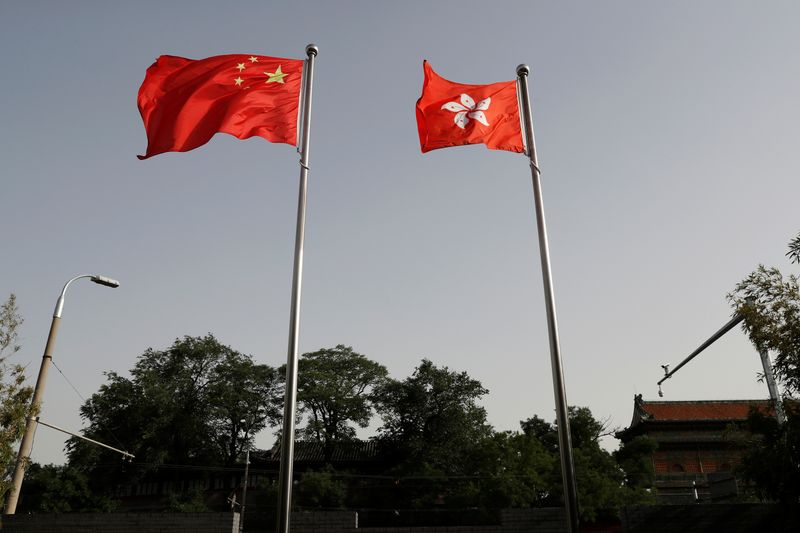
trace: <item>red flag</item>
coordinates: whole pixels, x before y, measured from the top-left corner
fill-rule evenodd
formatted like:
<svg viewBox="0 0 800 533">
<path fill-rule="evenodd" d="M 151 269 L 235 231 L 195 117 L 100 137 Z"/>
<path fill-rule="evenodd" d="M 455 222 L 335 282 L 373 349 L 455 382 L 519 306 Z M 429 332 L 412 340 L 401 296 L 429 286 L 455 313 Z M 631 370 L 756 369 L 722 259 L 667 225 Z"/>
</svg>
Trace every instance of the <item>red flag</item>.
<svg viewBox="0 0 800 533">
<path fill-rule="evenodd" d="M 486 85 L 469 85 L 452 82 L 441 77 L 424 61 L 424 78 L 422 94 L 416 105 L 416 113 L 422 153 L 436 149 L 453 146 L 483 143 L 490 149 L 524 152 L 517 95 L 516 81 L 499 82 Z"/>
<path fill-rule="evenodd" d="M 167 55 L 161 56 L 148 69 L 138 94 L 138 105 L 148 137 L 147 153 L 140 160 L 168 151 L 187 152 L 206 143 L 218 132 L 228 133 L 242 139 L 259 136 L 276 143 L 296 144 L 297 120 L 303 65 L 301 60 L 237 54 L 217 56 L 196 60 Z"/>
</svg>

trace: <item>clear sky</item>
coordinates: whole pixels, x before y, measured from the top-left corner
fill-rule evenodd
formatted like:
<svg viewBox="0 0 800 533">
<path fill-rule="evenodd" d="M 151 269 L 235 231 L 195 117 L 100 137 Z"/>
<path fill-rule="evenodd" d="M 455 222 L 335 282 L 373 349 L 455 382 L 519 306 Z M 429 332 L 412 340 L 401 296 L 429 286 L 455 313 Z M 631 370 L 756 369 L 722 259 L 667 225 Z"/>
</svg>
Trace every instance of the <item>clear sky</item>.
<svg viewBox="0 0 800 533">
<path fill-rule="evenodd" d="M 126 373 L 146 347 L 165 348 L 179 336 L 213 333 L 224 343 L 276 367 L 286 360 L 299 157 L 291 146 L 219 135 L 199 150 L 138 161 L 147 144 L 135 99 L 147 67 L 162 53 L 194 58 L 237 52 L 303 58 L 306 43 L 318 43 L 300 345 L 301 353 L 343 343 L 387 366 L 394 378 L 406 378 L 423 357 L 478 378 L 491 392 L 483 401 L 495 429 L 514 429 L 528 416 L 555 418 L 544 303 L 529 169 L 524 156 L 472 146 L 420 153 L 413 108 L 421 90 L 423 58 L 444 77 L 467 84 L 514 79 L 517 64 L 528 63 L 569 404 L 589 406 L 596 416 L 622 428 L 630 422 L 635 392 L 656 400 L 662 362 L 675 364 L 730 319 L 725 294 L 761 262 L 796 272 L 783 255 L 797 230 L 800 63 L 800 5 L 794 2 L 470 2 L 98 2 L 4 2 L 0 7 L 0 213 L 2 217 L 0 297 L 14 291 L 25 319 L 18 358 L 35 378 L 57 295 L 68 278 L 85 273 L 102 273 L 122 281 L 114 291 L 83 280 L 71 286 L 53 359 L 69 380 L 51 370 L 41 419 L 66 428 L 80 429 L 80 399 L 97 391 L 107 371 Z M 665 400 L 765 398 L 758 355 L 737 329 L 667 382 Z M 42 426 L 38 431 L 32 458 L 41 462 L 64 462 L 62 435 Z M 257 442 L 267 448 L 274 440 L 266 431 Z"/>
</svg>

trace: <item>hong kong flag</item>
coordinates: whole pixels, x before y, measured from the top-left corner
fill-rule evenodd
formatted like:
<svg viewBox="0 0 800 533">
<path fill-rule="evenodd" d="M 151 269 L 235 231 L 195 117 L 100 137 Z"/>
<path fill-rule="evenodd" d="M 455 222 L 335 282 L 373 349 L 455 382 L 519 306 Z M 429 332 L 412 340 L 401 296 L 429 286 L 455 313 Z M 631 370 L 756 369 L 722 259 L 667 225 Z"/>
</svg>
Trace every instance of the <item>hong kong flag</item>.
<svg viewBox="0 0 800 533">
<path fill-rule="evenodd" d="M 452 82 L 441 77 L 433 70 L 428 62 L 423 61 L 424 78 L 422 94 L 415 106 L 422 153 L 436 149 L 454 146 L 483 143 L 490 149 L 506 150 L 521 153 L 525 151 L 521 130 L 516 81 L 501 82 L 484 85 L 471 85 Z"/>
<path fill-rule="evenodd" d="M 299 100 L 302 81 L 303 61 L 255 55 L 236 54 L 216 56 L 198 60 L 166 55 L 162 56 L 148 69 L 138 94 L 138 105 L 149 140 L 146 155 L 137 157 L 143 159 L 169 151 L 185 152 L 205 144 L 218 132 L 228 133 L 240 139 L 258 136 L 275 143 L 296 144 Z"/>
</svg>

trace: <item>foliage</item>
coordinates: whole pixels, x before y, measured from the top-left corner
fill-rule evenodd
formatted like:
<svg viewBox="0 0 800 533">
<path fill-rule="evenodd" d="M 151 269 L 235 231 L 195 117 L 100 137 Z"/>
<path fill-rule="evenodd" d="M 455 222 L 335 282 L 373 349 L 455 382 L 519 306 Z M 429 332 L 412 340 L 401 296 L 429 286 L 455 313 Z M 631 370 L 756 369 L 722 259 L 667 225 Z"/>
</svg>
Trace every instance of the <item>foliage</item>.
<svg viewBox="0 0 800 533">
<path fill-rule="evenodd" d="M 738 284 L 728 298 L 736 311 L 744 316 L 743 327 L 751 341 L 760 352 L 768 351 L 774 353 L 773 369 L 776 379 L 784 386 L 784 398 L 800 393 L 800 290 L 797 276 L 784 277 L 780 270 L 759 265 L 757 269 Z M 800 413 L 794 400 L 784 400 L 783 405 L 787 420 L 782 426 L 772 417 L 752 409 L 745 424 L 751 435 L 739 469 L 740 473 L 752 482 L 759 498 L 797 503 L 800 496 Z M 800 262 L 800 234 L 789 243 L 787 255 L 793 263 Z"/>
<path fill-rule="evenodd" d="M 254 434 L 276 419 L 279 384 L 275 370 L 269 366 L 255 364 L 251 358 L 221 344 L 210 334 L 204 337 L 186 337 L 177 340 L 166 350 L 147 349 L 138 359 L 128 379 L 113 372 L 106 373 L 108 381 L 81 408 L 81 415 L 89 424 L 84 433 L 89 437 L 125 449 L 136 455 L 136 464 L 124 468 L 117 455 L 73 437 L 67 445 L 70 464 L 88 469 L 93 482 L 100 487 L 110 487 L 122 482 L 133 482 L 143 477 L 151 468 L 164 463 L 184 465 L 232 465 L 244 449 L 251 446 Z"/>
<path fill-rule="evenodd" d="M 253 447 L 253 439 L 256 433 L 268 425 L 278 424 L 282 416 L 280 407 L 283 397 L 283 392 L 277 370 L 267 365 L 255 364 L 249 356 L 233 356 L 215 370 L 218 378 L 208 392 L 211 405 L 210 428 L 215 441 L 217 451 L 227 465 L 233 464 L 244 451 Z"/>
<path fill-rule="evenodd" d="M 170 493 L 168 497 L 167 511 L 181 513 L 197 513 L 210 511 L 205 502 L 205 497 L 202 489 L 195 487 L 183 493 Z"/>
<path fill-rule="evenodd" d="M 329 509 L 342 507 L 345 500 L 347 489 L 346 485 L 342 480 L 337 478 L 333 469 L 329 467 L 321 471 L 317 472 L 310 471 L 303 473 L 300 478 L 297 487 L 297 495 L 296 504 L 301 507 L 308 508 L 324 508 Z"/>
<path fill-rule="evenodd" d="M 768 268 L 760 266 L 735 287 L 735 291 L 727 296 L 736 311 L 744 316 L 743 326 L 758 351 L 770 351 L 775 354 L 774 365 L 776 379 L 784 385 L 787 393 L 792 394 L 800 391 L 800 291 L 798 287 L 798 277 L 791 275 L 785 278 L 777 268 Z"/>
<path fill-rule="evenodd" d="M 0 308 L 0 468 L 3 472 L 0 476 L 0 500 L 11 487 L 10 475 L 13 470 L 16 458 L 15 444 L 20 440 L 24 432 L 27 409 L 33 393 L 32 387 L 25 385 L 24 368 L 17 364 L 11 364 L 10 358 L 21 349 L 17 343 L 19 326 L 24 322 L 17 309 L 15 294 L 11 294 Z"/>
<path fill-rule="evenodd" d="M 424 358 L 411 376 L 401 381 L 389 379 L 376 391 L 377 409 L 383 421 L 377 439 L 386 460 L 394 466 L 387 472 L 397 478 L 395 489 L 391 492 L 392 506 L 410 508 L 428 507 L 437 502 L 451 506 L 476 499 L 476 489 L 469 480 L 479 474 L 480 465 L 484 462 L 483 440 L 491 436 L 491 428 L 486 421 L 486 410 L 476 402 L 489 391 L 465 372 L 450 371 L 447 367 L 438 367 Z M 453 477 L 463 478 L 457 483 L 452 482 Z"/>
<path fill-rule="evenodd" d="M 22 324 L 24 320 L 18 312 L 16 301 L 16 295 L 12 293 L 0 308 L 0 363 L 5 363 L 8 357 L 19 351 L 20 347 L 17 343 L 18 333 L 18 329 Z"/>
<path fill-rule="evenodd" d="M 365 427 L 376 410 L 383 423 L 376 437 L 385 469 L 376 477 L 353 477 L 327 467 L 317 472 L 304 472 L 297 483 L 295 504 L 309 508 L 339 508 L 346 504 L 372 508 L 417 509 L 429 508 L 480 509 L 561 505 L 562 485 L 557 426 L 535 416 L 521 423 L 522 432 L 493 432 L 480 401 L 488 392 L 477 379 L 424 359 L 405 380 L 388 379 L 386 368 L 341 345 L 301 356 L 298 398 L 309 420 L 302 433 L 324 444 L 354 440 L 355 426 Z M 158 468 L 160 481 L 180 481 L 182 472 L 158 465 L 231 465 L 244 447 L 251 446 L 253 433 L 279 418 L 280 378 L 275 370 L 259 364 L 208 336 L 200 338 L 184 337 L 165 350 L 148 349 L 138 358 L 129 378 L 108 372 L 108 382 L 80 408 L 88 424 L 86 435 L 128 449 L 137 456 L 135 464 L 124 465 L 106 450 L 72 439 L 68 444 L 70 464 L 61 471 L 46 467 L 37 470 L 45 500 L 38 508 L 79 510 L 102 505 L 85 495 L 107 494 L 117 485 L 147 481 Z M 607 429 L 587 408 L 569 408 L 581 514 L 585 520 L 597 519 L 610 509 L 647 499 L 648 470 L 643 458 L 652 452 L 652 442 L 635 441 L 613 456 L 601 448 L 598 441 Z M 170 497 L 169 508 L 178 511 L 197 511 L 205 508 L 202 492 Z"/>
<path fill-rule="evenodd" d="M 790 241 L 788 245 L 789 250 L 786 254 L 787 257 L 789 257 L 792 263 L 800 263 L 800 233 Z"/>
<path fill-rule="evenodd" d="M 786 419 L 783 425 L 779 424 L 775 418 L 756 409 L 751 409 L 745 426 L 751 434 L 746 451 L 738 468 L 739 473 L 752 483 L 759 498 L 763 500 L 773 500 L 785 503 L 800 503 L 800 407 L 796 402 L 788 401 L 783 403 Z"/>
<path fill-rule="evenodd" d="M 402 381 L 389 380 L 379 389 L 377 409 L 382 418 L 383 425 L 379 430 L 379 442 L 397 453 L 406 470 L 413 472 L 415 468 L 429 468 L 447 475 L 468 474 L 471 470 L 470 457 L 482 440 L 491 434 L 491 428 L 486 421 L 486 410 L 477 404 L 478 400 L 488 392 L 479 381 L 473 379 L 465 372 L 450 371 L 447 367 L 437 367 L 430 360 L 424 359 L 411 376 Z"/>
<path fill-rule="evenodd" d="M 355 439 L 355 429 L 351 423 L 363 428 L 368 426 L 373 413 L 374 390 L 384 382 L 388 373 L 385 367 L 343 345 L 338 345 L 334 348 L 324 349 L 302 355 L 299 362 L 298 377 L 298 398 L 302 411 L 308 413 L 308 424 L 301 430 L 301 434 L 306 438 L 323 443 L 327 459 L 330 459 L 331 443 Z"/>
<path fill-rule="evenodd" d="M 606 433 L 606 425 L 594 418 L 589 408 L 570 406 L 568 412 L 573 448 L 573 456 L 580 512 L 582 520 L 593 521 L 614 514 L 620 506 L 648 501 L 653 498 L 642 487 L 626 483 L 626 474 L 615 457 L 600 446 L 600 437 Z M 551 455 L 551 470 L 543 472 L 542 476 L 547 483 L 547 495 L 543 501 L 549 505 L 563 504 L 563 484 L 559 452 L 557 425 L 547 423 L 536 416 L 521 423 L 523 430 L 529 437 L 537 439 L 540 443 Z M 642 456 L 633 453 L 632 448 L 627 457 L 631 462 L 642 461 Z M 647 454 L 649 448 L 643 445 L 638 447 L 638 454 Z"/>
<path fill-rule="evenodd" d="M 537 416 L 521 422 L 522 431 L 492 432 L 485 422 L 485 414 L 474 402 L 486 390 L 468 376 L 436 368 L 424 360 L 413 376 L 402 382 L 389 382 L 384 392 L 389 401 L 380 408 L 386 422 L 381 438 L 400 453 L 395 458 L 399 464 L 391 471 L 398 475 L 397 488 L 392 494 L 392 504 L 413 508 L 431 507 L 488 509 L 563 505 L 563 487 L 557 427 Z M 593 521 L 614 516 L 622 505 L 654 501 L 646 489 L 649 484 L 640 479 L 638 484 L 628 480 L 642 469 L 654 447 L 653 441 L 638 441 L 619 456 L 628 470 L 622 470 L 618 458 L 600 447 L 600 438 L 608 432 L 605 424 L 594 417 L 587 407 L 570 407 L 569 412 L 580 513 L 583 520 Z M 452 401 L 451 409 L 442 411 L 446 430 L 438 426 L 439 418 L 419 415 L 448 405 Z M 425 420 L 431 421 L 430 431 L 426 432 Z M 432 382 L 437 386 L 421 386 Z M 386 406 L 396 406 L 390 412 Z M 388 429 L 401 428 L 390 433 Z"/>
<path fill-rule="evenodd" d="M 78 510 L 97 512 L 107 512 L 114 509 L 113 502 L 102 494 L 93 492 L 89 486 L 87 474 L 71 466 L 41 465 L 34 463 L 26 471 L 21 500 L 17 509 L 17 513 L 65 513 Z"/>
<path fill-rule="evenodd" d="M 482 484 L 480 498 L 480 506 L 489 508 L 538 507 L 548 500 L 553 482 L 552 475 L 559 472 L 558 457 L 532 432 L 515 432 L 507 431 L 494 433 L 482 443 L 484 461 L 480 469 L 482 476 Z"/>
<path fill-rule="evenodd" d="M 653 453 L 658 447 L 656 441 L 649 437 L 640 435 L 627 442 L 622 443 L 617 451 L 613 454 L 618 464 L 625 474 L 625 484 L 632 489 L 649 489 L 654 485 L 655 475 L 653 464 L 651 458 Z"/>
</svg>

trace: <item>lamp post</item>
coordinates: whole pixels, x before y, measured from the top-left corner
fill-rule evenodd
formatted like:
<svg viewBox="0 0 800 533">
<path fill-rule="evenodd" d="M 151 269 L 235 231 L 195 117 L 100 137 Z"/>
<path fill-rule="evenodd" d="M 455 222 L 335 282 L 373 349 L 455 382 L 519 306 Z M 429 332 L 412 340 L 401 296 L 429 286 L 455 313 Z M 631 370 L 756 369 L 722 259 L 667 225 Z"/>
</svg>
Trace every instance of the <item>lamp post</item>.
<svg viewBox="0 0 800 533">
<path fill-rule="evenodd" d="M 27 418 L 25 432 L 19 450 L 13 477 L 13 486 L 9 494 L 3 514 L 15 514 L 26 465 L 32 447 L 33 435 L 35 431 L 36 423 L 35 417 L 38 413 L 52 357 L 53 350 L 59 326 L 66 292 L 71 283 L 82 278 L 90 278 L 93 282 L 108 287 L 115 288 L 119 286 L 119 281 L 100 275 L 80 275 L 69 280 L 64 286 L 56 304 L 46 345 L 32 399 L 29 413 Z"/>
</svg>

